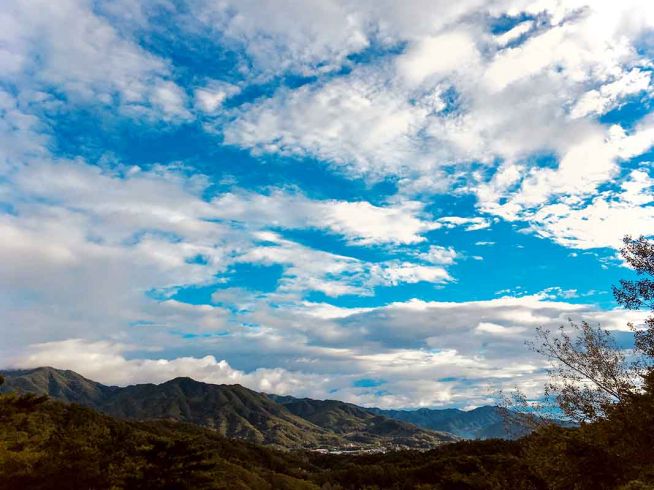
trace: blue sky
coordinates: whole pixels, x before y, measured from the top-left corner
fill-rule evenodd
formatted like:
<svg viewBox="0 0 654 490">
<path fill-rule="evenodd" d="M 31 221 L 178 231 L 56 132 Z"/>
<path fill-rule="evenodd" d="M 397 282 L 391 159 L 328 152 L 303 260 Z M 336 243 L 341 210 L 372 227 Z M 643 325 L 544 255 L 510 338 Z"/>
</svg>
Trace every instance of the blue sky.
<svg viewBox="0 0 654 490">
<path fill-rule="evenodd" d="M 610 286 L 631 274 L 618 255 L 622 235 L 654 233 L 652 75 L 654 9 L 645 2 L 534 1 L 376 2 L 145 1 L 9 1 L 0 6 L 0 303 L 3 366 L 56 365 L 108 383 L 160 382 L 180 374 L 211 382 L 241 383 L 256 390 L 344 400 L 383 407 L 472 406 L 490 402 L 494 389 L 517 385 L 536 397 L 544 379 L 544 362 L 524 347 L 537 326 L 556 327 L 570 319 L 597 322 L 621 335 L 643 316 L 617 308 Z"/>
</svg>

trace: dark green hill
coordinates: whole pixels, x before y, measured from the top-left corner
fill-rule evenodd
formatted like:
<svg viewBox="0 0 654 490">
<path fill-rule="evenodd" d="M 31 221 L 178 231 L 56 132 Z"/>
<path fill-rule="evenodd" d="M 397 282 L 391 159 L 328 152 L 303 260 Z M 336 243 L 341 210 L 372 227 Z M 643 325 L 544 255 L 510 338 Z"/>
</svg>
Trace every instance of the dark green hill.
<svg viewBox="0 0 654 490">
<path fill-rule="evenodd" d="M 166 419 L 192 423 L 208 427 L 225 436 L 243 439 L 253 442 L 288 448 L 346 444 L 338 436 L 294 415 L 265 396 L 238 385 L 215 385 L 197 382 L 189 378 L 177 378 L 159 385 L 151 384 L 132 385 L 123 388 L 106 386 L 87 379 L 72 371 L 63 371 L 52 368 L 38 368 L 33 370 L 9 371 L 4 373 L 6 381 L 1 390 L 46 395 L 61 401 L 74 402 L 99 410 L 109 415 L 139 420 L 152 419 Z"/>
<path fill-rule="evenodd" d="M 161 419 L 188 422 L 210 428 L 225 436 L 285 448 L 321 448 L 329 450 L 382 450 L 388 448 L 431 448 L 454 439 L 448 435 L 439 434 L 372 414 L 359 407 L 338 402 L 322 402 L 306 399 L 307 410 L 290 410 L 288 406 L 278 403 L 268 396 L 237 385 L 217 385 L 198 382 L 188 378 L 177 378 L 159 385 L 145 384 L 122 387 L 110 387 L 87 379 L 71 371 L 63 371 L 52 368 L 38 368 L 30 370 L 5 371 L 6 382 L 0 391 L 16 391 L 48 396 L 65 402 L 75 402 L 113 416 L 138 420 Z M 312 415 L 309 407 L 312 403 L 317 408 Z"/>
<path fill-rule="evenodd" d="M 289 447 L 313 447 L 321 445 L 342 443 L 338 437 L 291 413 L 264 395 L 245 388 L 239 385 L 215 385 L 198 382 L 188 378 L 177 378 L 159 385 L 149 384 L 128 386 L 113 393 L 100 407 L 102 411 L 115 416 L 140 419 L 166 419 L 186 421 L 211 428 L 226 436 L 248 440 L 252 442 Z"/>
<path fill-rule="evenodd" d="M 0 386 L 0 392 L 15 391 L 49 396 L 62 401 L 77 403 L 99 409 L 99 406 L 119 388 L 106 386 L 86 378 L 70 370 L 60 370 L 48 367 L 41 367 L 34 369 L 10 371 L 3 373 L 6 377 L 4 386 Z"/>
<path fill-rule="evenodd" d="M 425 448 L 433 447 L 441 442 L 451 442 L 459 439 L 451 434 L 418 429 L 415 425 L 375 414 L 359 406 L 335 400 L 316 400 L 304 398 L 300 399 L 294 397 L 269 395 L 274 400 L 281 404 L 292 413 L 321 427 L 329 429 L 348 438 L 348 440 L 371 443 L 381 440 L 385 445 L 397 444 Z"/>
<path fill-rule="evenodd" d="M 278 452 L 241 441 L 229 440 L 213 431 L 183 423 L 162 421 L 148 422 L 126 421 L 101 414 L 91 409 L 42 397 L 7 394 L 0 396 L 0 490 L 36 489 L 107 489 L 111 488 L 146 489 L 262 489 L 316 489 L 320 487 L 305 480 L 308 474 L 304 456 Z"/>
<path fill-rule="evenodd" d="M 0 395 L 0 489 L 60 490 L 95 489 L 287 489 L 337 489 L 341 490 L 380 489 L 500 490 L 507 489 L 538 490 L 575 488 L 581 490 L 642 490 L 654 488 L 654 375 L 649 374 L 642 392 L 608 408 L 606 418 L 572 429 L 553 425 L 543 426 L 534 433 L 517 441 L 498 440 L 454 442 L 428 451 L 398 451 L 369 454 L 323 454 L 313 451 L 280 451 L 224 437 L 214 431 L 197 425 L 165 420 L 136 421 L 111 417 L 73 403 L 61 403 L 45 396 L 8 394 Z"/>
</svg>

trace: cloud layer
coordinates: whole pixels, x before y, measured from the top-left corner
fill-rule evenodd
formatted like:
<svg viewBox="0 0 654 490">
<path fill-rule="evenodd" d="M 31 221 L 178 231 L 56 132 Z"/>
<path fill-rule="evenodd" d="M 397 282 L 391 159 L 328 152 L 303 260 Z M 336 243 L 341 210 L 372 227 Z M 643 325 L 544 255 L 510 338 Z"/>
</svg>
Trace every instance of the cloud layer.
<svg viewBox="0 0 654 490">
<path fill-rule="evenodd" d="M 601 323 L 628 345 L 627 321 L 640 322 L 641 315 L 616 309 L 608 291 L 610 282 L 631 273 L 614 258 L 623 233 L 651 235 L 654 229 L 653 118 L 651 114 L 654 8 L 645 2 L 527 0 L 275 2 L 245 1 L 119 2 L 7 0 L 0 7 L 0 360 L 1 366 L 57 365 L 108 383 L 158 382 L 180 374 L 211 382 L 241 383 L 257 390 L 345 400 L 389 407 L 485 404 L 494 386 L 521 384 L 535 394 L 545 364 L 524 346 L 538 326 L 556 327 L 571 318 Z M 376 387 L 361 387 L 360 379 L 374 379 Z"/>
</svg>

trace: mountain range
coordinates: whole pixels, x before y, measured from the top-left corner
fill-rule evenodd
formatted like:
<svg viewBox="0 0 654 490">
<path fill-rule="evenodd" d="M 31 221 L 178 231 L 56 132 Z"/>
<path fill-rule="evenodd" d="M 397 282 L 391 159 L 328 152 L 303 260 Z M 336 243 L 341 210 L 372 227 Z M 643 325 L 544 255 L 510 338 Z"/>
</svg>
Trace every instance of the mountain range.
<svg viewBox="0 0 654 490">
<path fill-rule="evenodd" d="M 348 411 L 344 402 L 316 402 L 317 415 L 306 418 L 296 413 L 266 394 L 256 392 L 239 385 L 220 385 L 204 383 L 181 377 L 159 384 L 140 384 L 123 387 L 107 386 L 88 379 L 72 371 L 44 367 L 34 369 L 3 372 L 5 382 L 0 391 L 14 391 L 48 396 L 57 400 L 86 406 L 115 417 L 140 420 L 154 419 L 175 420 L 191 423 L 212 429 L 225 436 L 276 447 L 294 449 L 355 450 L 384 450 L 392 448 L 408 448 L 427 449 L 459 439 L 455 435 L 423 429 L 409 423 L 370 413 L 360 408 Z"/>
<path fill-rule="evenodd" d="M 0 387 L 0 392 L 15 391 L 48 396 L 57 400 L 86 406 L 119 418 L 140 420 L 157 419 L 182 421 L 209 428 L 225 436 L 271 446 L 292 449 L 320 449 L 328 451 L 356 451 L 410 448 L 427 449 L 460 439 L 508 438 L 526 433 L 526 429 L 508 431 L 500 408 L 489 406 L 467 411 L 453 409 L 385 410 L 374 408 L 366 408 L 336 400 L 317 400 L 259 393 L 238 385 L 220 385 L 204 383 L 182 377 L 159 384 L 140 384 L 123 387 L 109 386 L 90 380 L 72 371 L 42 367 L 33 369 L 4 371 L 5 384 Z"/>
<path fill-rule="evenodd" d="M 7 373 L 7 393 L 0 394 L 0 489 L 85 490 L 90 488 L 255 490 L 388 489 L 496 490 L 509 488 L 532 490 L 551 488 L 608 489 L 654 489 L 652 439 L 654 400 L 650 377 L 647 390 L 610 410 L 608 417 L 574 428 L 543 426 L 535 433 L 514 441 L 497 439 L 456 441 L 423 451 L 385 451 L 383 447 L 351 443 L 350 435 L 368 433 L 402 437 L 415 435 L 413 427 L 348 403 L 257 394 L 238 386 L 206 385 L 182 377 L 165 383 L 124 388 L 107 387 L 70 372 L 43 369 Z M 257 427 L 265 441 L 275 413 L 274 423 L 294 425 L 302 419 L 309 436 L 327 436 L 337 441 L 328 455 L 307 444 L 307 451 L 250 443 L 235 431 L 230 439 L 221 434 L 230 424 Z M 146 420 L 111 416 L 77 403 L 66 403 L 65 399 L 103 406 L 115 403 L 123 413 L 144 411 L 166 417 Z M 415 411 L 412 416 L 420 415 L 425 423 L 436 423 L 430 411 Z M 444 411 L 444 418 L 453 427 L 458 411 Z M 214 428 L 187 422 L 183 419 L 214 423 Z M 255 421 L 266 407 L 262 422 Z M 235 413 L 238 418 L 221 424 Z M 126 404 L 127 398 L 134 398 L 134 405 Z M 481 409 L 473 415 L 493 412 Z M 240 403 L 230 396 L 240 396 Z"/>
<path fill-rule="evenodd" d="M 452 433 L 463 439 L 491 439 L 495 438 L 510 439 L 516 439 L 529 433 L 530 429 L 514 418 L 507 419 L 507 412 L 499 407 L 489 406 L 483 406 L 468 411 L 457 409 L 431 409 L 423 408 L 415 410 L 386 410 L 375 408 L 368 409 L 370 412 L 390 418 L 404 421 L 425 429 Z"/>
</svg>

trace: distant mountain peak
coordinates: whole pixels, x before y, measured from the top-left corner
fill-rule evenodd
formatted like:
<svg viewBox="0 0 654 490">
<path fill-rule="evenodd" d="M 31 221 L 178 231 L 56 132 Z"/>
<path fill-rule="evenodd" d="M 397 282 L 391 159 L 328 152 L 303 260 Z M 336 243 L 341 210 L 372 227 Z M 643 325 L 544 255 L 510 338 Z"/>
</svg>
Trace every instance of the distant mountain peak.
<svg viewBox="0 0 654 490">
<path fill-rule="evenodd" d="M 362 407 L 335 400 L 324 401 L 281 397 L 276 401 L 274 396 L 255 392 L 238 384 L 230 385 L 204 383 L 188 377 L 178 377 L 159 384 L 141 384 L 122 387 L 109 387 L 87 379 L 74 372 L 45 367 L 26 370 L 5 372 L 7 380 L 1 391 L 15 390 L 46 395 L 62 401 L 79 403 L 117 417 L 137 419 L 174 419 L 211 428 L 229 437 L 289 448 L 352 448 L 415 447 L 427 449 L 452 440 L 457 437 L 419 428 L 414 425 L 374 414 Z M 282 399 L 297 405 L 289 407 Z"/>
<path fill-rule="evenodd" d="M 88 379 L 73 371 L 46 367 L 5 371 L 6 382 L 0 391 L 16 390 L 50 396 L 55 399 L 85 405 L 115 416 L 139 419 L 173 419 L 210 427 L 228 436 L 286 447 L 312 447 L 345 445 L 354 443 L 366 446 L 399 444 L 408 447 L 431 447 L 460 437 L 468 439 L 511 438 L 527 433 L 527 428 L 514 425 L 507 431 L 506 414 L 499 407 L 483 406 L 467 411 L 453 408 L 443 409 L 389 410 L 366 408 L 338 400 L 318 400 L 288 396 L 258 393 L 238 384 L 212 384 L 182 376 L 157 384 L 140 384 L 123 387 L 107 386 Z"/>
</svg>

